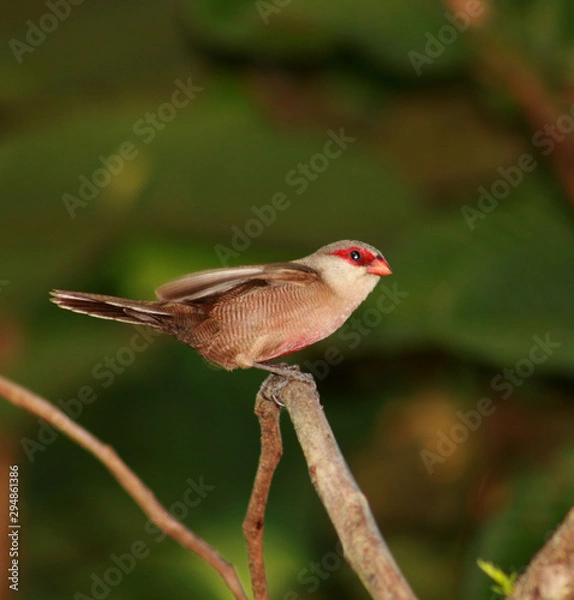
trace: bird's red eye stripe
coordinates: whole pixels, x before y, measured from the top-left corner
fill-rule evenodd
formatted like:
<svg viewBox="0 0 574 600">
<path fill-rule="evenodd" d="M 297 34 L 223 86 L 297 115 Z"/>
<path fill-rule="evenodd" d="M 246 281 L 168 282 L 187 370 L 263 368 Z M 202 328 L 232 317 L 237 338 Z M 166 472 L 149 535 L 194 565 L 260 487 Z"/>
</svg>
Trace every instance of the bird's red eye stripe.
<svg viewBox="0 0 574 600">
<path fill-rule="evenodd" d="M 349 248 L 338 250 L 332 253 L 332 255 L 338 256 L 351 264 L 359 266 L 366 266 L 371 264 L 371 262 L 377 257 L 372 252 L 366 249 L 357 247 L 349 247 Z"/>
</svg>

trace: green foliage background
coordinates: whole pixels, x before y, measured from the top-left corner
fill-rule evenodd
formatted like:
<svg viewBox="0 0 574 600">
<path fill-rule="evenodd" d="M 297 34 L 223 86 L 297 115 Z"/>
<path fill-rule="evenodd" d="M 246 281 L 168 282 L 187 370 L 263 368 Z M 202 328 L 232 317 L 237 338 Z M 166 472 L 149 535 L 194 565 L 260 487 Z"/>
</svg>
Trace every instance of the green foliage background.
<svg viewBox="0 0 574 600">
<path fill-rule="evenodd" d="M 574 33 L 567 0 L 493 2 L 494 16 L 480 33 L 464 32 L 415 72 L 412 51 L 428 58 L 426 44 L 449 22 L 444 4 L 435 0 L 315 0 L 274 3 L 233 0 L 87 2 L 75 7 L 39 45 L 15 57 L 14 46 L 50 9 L 37 0 L 3 6 L 0 86 L 0 371 L 55 402 L 74 398 L 89 385 L 98 399 L 84 406 L 78 421 L 117 450 L 168 507 L 183 500 L 188 478 L 214 487 L 197 506 L 187 507 L 184 522 L 236 564 L 247 586 L 247 563 L 240 529 L 259 454 L 259 432 L 252 408 L 261 372 L 218 372 L 183 345 L 158 337 L 110 380 L 100 378 L 105 358 L 122 356 L 135 333 L 131 327 L 60 312 L 47 299 L 52 287 L 152 299 L 154 287 L 186 272 L 220 266 L 223 247 L 233 251 L 229 264 L 290 259 L 337 239 L 360 238 L 381 248 L 394 269 L 344 331 L 296 356 L 309 369 L 334 345 L 345 358 L 319 383 L 325 409 L 344 452 L 405 575 L 422 599 L 490 598 L 489 581 L 475 564 L 479 556 L 509 571 L 522 569 L 574 502 L 574 318 L 574 246 L 572 204 L 542 147 L 506 87 L 481 70 L 482 35 L 520 53 L 568 118 L 573 112 Z M 40 440 L 37 420 L 0 402 L 1 469 L 18 463 L 21 473 L 21 599 L 30 600 L 94 597 L 90 586 L 139 540 L 150 551 L 101 598 L 229 598 L 218 578 L 197 559 L 145 527 L 145 517 L 98 463 L 62 436 L 27 453 L 25 440 Z M 273 599 L 356 600 L 367 596 L 351 571 L 337 558 L 335 534 L 312 488 L 288 418 L 284 418 L 285 454 L 272 491 L 266 535 L 266 556 Z M 420 455 L 423 450 L 437 453 L 437 444 L 486 396 L 497 409 L 429 473 Z M 61 196 L 77 196 L 81 175 L 89 177 L 128 140 L 138 151 L 94 198 L 70 209 Z M 342 130 L 357 140 L 299 193 L 287 175 L 322 150 L 329 133 Z M 146 144 L 136 124 L 171 98 L 177 83 L 189 80 L 204 89 Z M 497 205 L 469 224 L 461 209 L 479 210 L 480 187 L 490 190 L 527 152 L 535 164 Z M 534 335 L 562 344 L 504 393 L 494 383 L 531 354 Z M 280 193 L 290 205 L 269 224 L 256 229 L 254 208 L 267 205 Z M 385 286 L 403 294 L 381 314 Z M 259 233 L 238 247 L 237 230 Z M 1 541 L 0 566 L 8 559 Z"/>
</svg>

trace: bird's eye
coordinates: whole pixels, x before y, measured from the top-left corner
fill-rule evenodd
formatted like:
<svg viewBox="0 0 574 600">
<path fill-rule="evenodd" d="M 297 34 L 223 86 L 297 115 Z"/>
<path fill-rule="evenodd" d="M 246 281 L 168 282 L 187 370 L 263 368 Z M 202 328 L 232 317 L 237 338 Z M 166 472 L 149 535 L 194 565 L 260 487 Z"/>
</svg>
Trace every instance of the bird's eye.
<svg viewBox="0 0 574 600">
<path fill-rule="evenodd" d="M 357 262 L 357 261 L 361 260 L 361 255 L 359 251 L 354 250 L 352 251 L 351 251 L 349 255 L 352 260 Z"/>
</svg>

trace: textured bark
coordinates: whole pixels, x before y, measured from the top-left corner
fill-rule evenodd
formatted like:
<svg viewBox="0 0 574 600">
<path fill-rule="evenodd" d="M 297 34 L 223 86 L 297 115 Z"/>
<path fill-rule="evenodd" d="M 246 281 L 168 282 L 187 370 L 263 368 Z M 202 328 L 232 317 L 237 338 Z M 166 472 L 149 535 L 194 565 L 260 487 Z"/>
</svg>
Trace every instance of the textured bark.
<svg viewBox="0 0 574 600">
<path fill-rule="evenodd" d="M 269 600 L 269 596 L 264 564 L 263 545 L 264 524 L 265 512 L 272 479 L 276 468 L 282 456 L 282 441 L 279 422 L 280 412 L 279 406 L 263 397 L 260 390 L 256 398 L 255 413 L 258 417 L 261 429 L 261 453 L 256 476 L 246 516 L 243 523 L 243 531 L 247 544 L 249 564 L 254 600 Z"/>
<path fill-rule="evenodd" d="M 279 391 L 280 398 L 289 413 L 306 459 L 312 483 L 325 507 L 341 541 L 346 559 L 374 600 L 415 600 L 415 596 L 400 571 L 378 529 L 366 499 L 354 480 L 335 440 L 334 435 L 324 414 L 316 388 L 303 382 L 292 380 Z"/>
<path fill-rule="evenodd" d="M 574 510 L 572 508 L 565 519 L 545 545 L 537 554 L 531 562 L 524 574 L 519 578 L 511 595 L 507 600 L 574 600 Z"/>
</svg>

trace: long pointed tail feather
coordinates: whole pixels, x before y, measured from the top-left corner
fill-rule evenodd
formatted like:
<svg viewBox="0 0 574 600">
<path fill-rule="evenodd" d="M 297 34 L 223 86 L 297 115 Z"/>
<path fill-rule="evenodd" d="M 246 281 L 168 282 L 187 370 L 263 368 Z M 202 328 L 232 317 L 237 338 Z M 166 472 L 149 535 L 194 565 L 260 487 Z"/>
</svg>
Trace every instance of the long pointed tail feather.
<svg viewBox="0 0 574 600">
<path fill-rule="evenodd" d="M 75 312 L 89 315 L 104 319 L 119 321 L 132 324 L 144 324 L 161 329 L 162 320 L 172 315 L 155 302 L 136 301 L 112 296 L 60 290 L 52 290 L 51 295 L 51 301 L 62 308 Z"/>
</svg>

